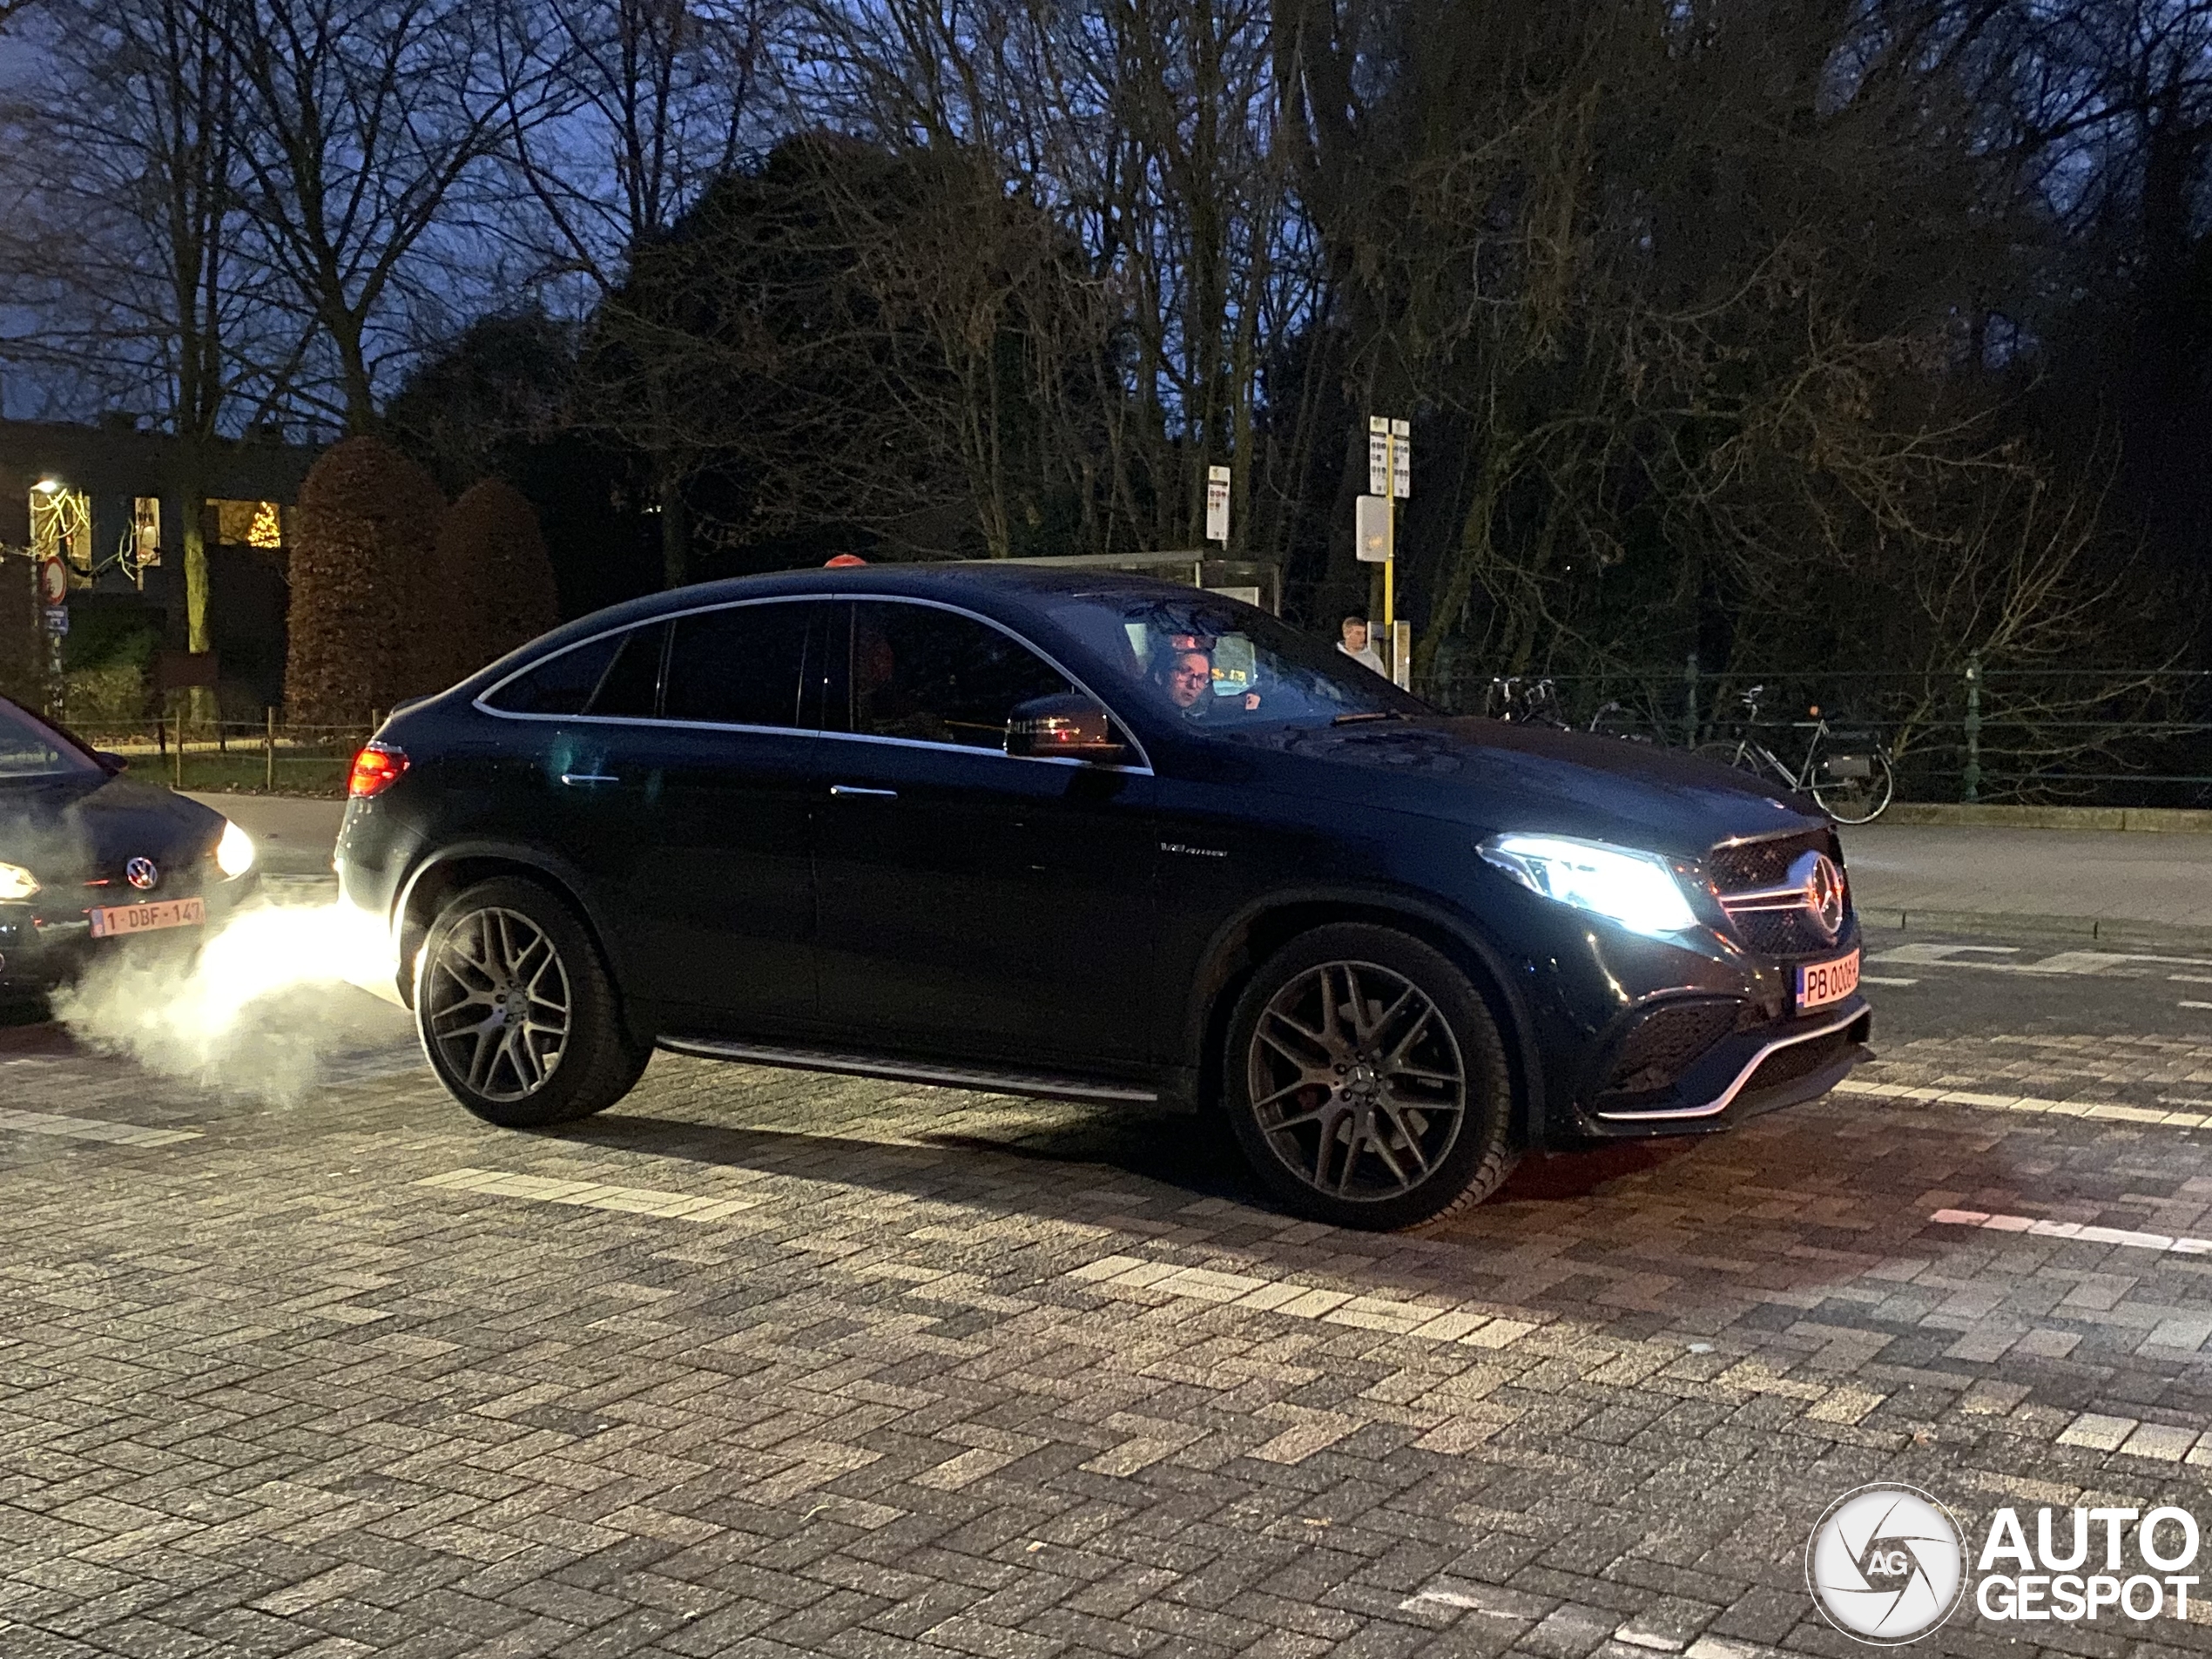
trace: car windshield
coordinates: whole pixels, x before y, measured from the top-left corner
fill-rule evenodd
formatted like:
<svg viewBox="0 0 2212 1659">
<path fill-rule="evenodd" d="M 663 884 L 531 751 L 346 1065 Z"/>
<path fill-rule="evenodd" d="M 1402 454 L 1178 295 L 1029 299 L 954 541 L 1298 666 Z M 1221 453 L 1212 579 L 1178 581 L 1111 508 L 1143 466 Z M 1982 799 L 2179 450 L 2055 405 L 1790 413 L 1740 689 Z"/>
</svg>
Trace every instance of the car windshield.
<svg viewBox="0 0 2212 1659">
<path fill-rule="evenodd" d="M 1435 712 L 1431 707 L 1332 645 L 1313 640 L 1255 607 L 1194 591 L 1190 598 L 1112 591 L 1066 596 L 1049 605 L 1054 621 L 1075 635 L 1119 676 L 1120 685 L 1159 715 L 1217 729 L 1417 717 Z"/>
<path fill-rule="evenodd" d="M 0 698 L 0 783 L 27 779 L 47 779 L 97 774 L 101 768 L 77 745 L 16 705 Z"/>
</svg>

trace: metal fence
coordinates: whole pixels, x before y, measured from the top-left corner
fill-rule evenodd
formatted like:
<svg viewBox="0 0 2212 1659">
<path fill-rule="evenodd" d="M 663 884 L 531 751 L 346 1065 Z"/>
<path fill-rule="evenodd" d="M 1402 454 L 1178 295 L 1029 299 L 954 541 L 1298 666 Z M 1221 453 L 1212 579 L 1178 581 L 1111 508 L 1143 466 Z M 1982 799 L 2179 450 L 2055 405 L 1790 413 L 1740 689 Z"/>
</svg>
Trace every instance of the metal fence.
<svg viewBox="0 0 2212 1659">
<path fill-rule="evenodd" d="M 269 710 L 260 722 L 198 721 L 179 718 L 152 718 L 126 723 L 72 723 L 71 731 L 94 747 L 126 760 L 133 774 L 155 777 L 179 790 L 343 797 L 354 755 L 373 734 L 376 725 L 319 725 L 282 722 Z"/>
<path fill-rule="evenodd" d="M 1804 754 L 1815 707 L 1841 737 L 1873 736 L 1891 746 L 1900 800 L 2071 802 L 2113 806 L 2212 807 L 2212 672 L 2168 670 L 1983 670 L 1973 663 L 1952 674 L 1854 671 L 1754 672 L 1701 671 L 1555 676 L 1561 714 L 1578 727 L 1612 705 L 1604 725 L 1615 733 L 1686 747 L 1744 730 L 1743 695 L 1753 686 L 1764 686 L 1757 735 L 1787 763 Z M 317 725 L 283 722 L 270 710 L 260 722 L 201 722 L 172 717 L 117 724 L 76 723 L 80 737 L 180 788 L 342 796 L 352 757 L 376 725 Z M 1492 678 L 1461 672 L 1440 698 L 1454 711 L 1483 713 L 1491 699 Z"/>
<path fill-rule="evenodd" d="M 2083 669 L 1985 670 L 1974 661 L 1954 671 L 1922 673 L 1874 671 L 1703 671 L 1691 661 L 1675 671 L 1558 676 L 1554 680 L 1563 712 L 1571 724 L 1586 726 L 1608 704 L 1607 730 L 1684 747 L 1745 730 L 1743 695 L 1763 685 L 1757 734 L 1784 760 L 1794 763 L 1805 751 L 1815 707 L 1838 734 L 1878 738 L 1892 748 L 1900 799 L 2047 802 L 2146 806 L 2212 807 L 2212 671 Z M 1458 712 L 1483 712 L 1491 693 L 1491 677 L 1462 672 L 1446 688 L 1441 700 Z"/>
</svg>

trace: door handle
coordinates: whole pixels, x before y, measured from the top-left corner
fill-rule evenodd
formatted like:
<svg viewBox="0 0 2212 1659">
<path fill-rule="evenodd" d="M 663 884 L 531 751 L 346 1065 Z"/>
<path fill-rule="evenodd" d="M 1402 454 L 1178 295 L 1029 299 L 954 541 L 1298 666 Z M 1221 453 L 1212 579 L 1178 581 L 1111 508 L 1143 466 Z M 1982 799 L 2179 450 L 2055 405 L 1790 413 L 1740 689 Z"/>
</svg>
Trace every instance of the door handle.
<svg viewBox="0 0 2212 1659">
<path fill-rule="evenodd" d="M 590 784 L 611 784 L 620 782 L 619 778 L 614 775 L 600 774 L 570 773 L 565 772 L 560 775 L 560 781 L 566 786 Z"/>
<path fill-rule="evenodd" d="M 867 798 L 897 799 L 897 790 L 841 785 L 832 785 L 829 792 L 833 798 Z"/>
</svg>

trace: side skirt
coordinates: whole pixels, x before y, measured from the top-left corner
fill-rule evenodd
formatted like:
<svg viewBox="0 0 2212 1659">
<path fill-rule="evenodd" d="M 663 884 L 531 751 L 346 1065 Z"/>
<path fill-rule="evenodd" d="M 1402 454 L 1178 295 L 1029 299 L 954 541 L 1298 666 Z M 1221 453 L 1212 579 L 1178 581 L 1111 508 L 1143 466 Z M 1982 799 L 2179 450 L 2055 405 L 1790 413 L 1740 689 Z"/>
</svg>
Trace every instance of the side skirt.
<svg viewBox="0 0 2212 1659">
<path fill-rule="evenodd" d="M 1161 1098 L 1157 1089 L 1060 1075 L 1032 1073 L 968 1065 L 949 1066 L 832 1051 L 719 1040 L 663 1035 L 657 1046 L 671 1052 L 717 1060 L 833 1074 L 874 1077 L 944 1087 L 1092 1103 L 1150 1105 Z"/>
</svg>

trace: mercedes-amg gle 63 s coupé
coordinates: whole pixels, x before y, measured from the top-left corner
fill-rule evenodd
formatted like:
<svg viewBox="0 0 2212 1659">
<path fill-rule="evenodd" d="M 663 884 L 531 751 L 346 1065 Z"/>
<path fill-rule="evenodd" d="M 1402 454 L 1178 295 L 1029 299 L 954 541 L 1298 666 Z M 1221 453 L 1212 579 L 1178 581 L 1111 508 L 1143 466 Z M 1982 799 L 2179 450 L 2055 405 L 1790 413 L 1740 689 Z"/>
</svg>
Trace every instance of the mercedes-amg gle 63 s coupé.
<svg viewBox="0 0 2212 1659">
<path fill-rule="evenodd" d="M 444 693 L 396 711 L 358 760 L 338 856 L 345 900 L 388 922 L 395 994 L 412 1008 L 436 1075 L 471 1112 L 518 1129 L 571 1122 L 622 1099 L 658 1046 L 696 1055 L 1107 1103 L 1161 1102 L 1224 1115 L 1258 1177 L 1285 1205 L 1340 1225 L 1397 1228 L 1476 1202 L 1498 1186 L 1520 1150 L 1710 1130 L 1827 1091 L 1864 1055 L 1871 1015 L 1858 994 L 1858 936 L 1835 830 L 1817 809 L 1725 767 L 1603 737 L 1443 715 L 1344 655 L 1230 597 L 1134 577 L 1005 566 L 831 570 L 701 585 L 637 601 L 565 625 Z"/>
</svg>

